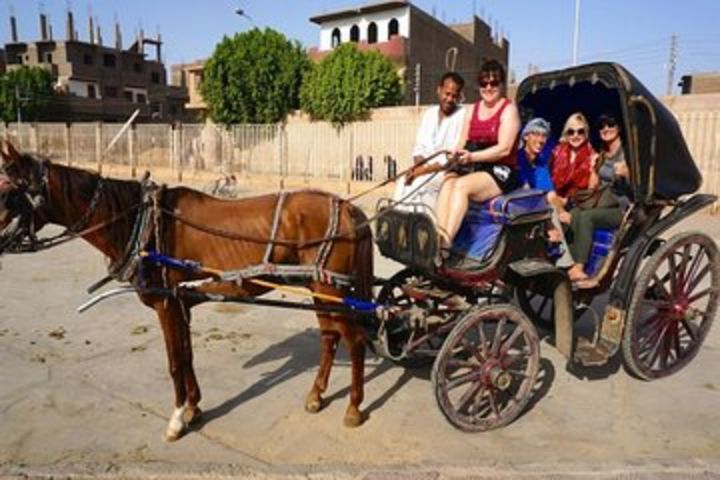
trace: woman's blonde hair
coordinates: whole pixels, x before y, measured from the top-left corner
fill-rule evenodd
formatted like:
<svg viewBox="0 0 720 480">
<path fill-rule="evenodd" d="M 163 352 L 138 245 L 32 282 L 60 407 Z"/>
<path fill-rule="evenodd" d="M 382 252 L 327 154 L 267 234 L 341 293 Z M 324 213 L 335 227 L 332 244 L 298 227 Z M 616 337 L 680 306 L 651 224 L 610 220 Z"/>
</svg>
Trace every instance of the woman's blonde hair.
<svg viewBox="0 0 720 480">
<path fill-rule="evenodd" d="M 585 130 L 586 136 L 589 135 L 589 124 L 585 116 L 580 112 L 575 112 L 569 116 L 564 125 L 562 132 L 562 136 L 565 137 L 566 133 L 569 128 L 570 123 L 575 122 L 582 123 Z"/>
</svg>

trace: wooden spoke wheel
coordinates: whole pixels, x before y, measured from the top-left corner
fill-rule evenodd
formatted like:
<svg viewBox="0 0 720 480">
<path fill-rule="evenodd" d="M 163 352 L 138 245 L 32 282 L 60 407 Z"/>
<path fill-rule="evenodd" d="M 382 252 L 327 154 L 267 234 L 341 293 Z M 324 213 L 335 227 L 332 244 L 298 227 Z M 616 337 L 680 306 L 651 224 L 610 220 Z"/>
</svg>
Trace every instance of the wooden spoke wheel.
<svg viewBox="0 0 720 480">
<path fill-rule="evenodd" d="M 523 289 L 519 287 L 515 289 L 517 304 L 521 309 L 535 324 L 545 328 L 554 328 L 554 305 L 553 298 L 544 294 L 530 290 Z"/>
<path fill-rule="evenodd" d="M 441 347 L 448 329 L 442 329 L 445 333 L 438 331 L 442 324 L 450 320 L 457 315 L 457 311 L 446 307 L 433 298 L 419 299 L 414 298 L 406 293 L 405 287 L 411 285 L 419 289 L 433 289 L 433 283 L 416 270 L 407 268 L 398 272 L 385 282 L 377 296 L 377 303 L 410 308 L 417 307 L 426 312 L 431 312 L 437 322 L 433 329 L 423 329 L 399 318 L 390 320 L 386 324 L 386 335 L 384 339 L 379 339 L 375 347 L 381 351 L 386 348 L 390 360 L 397 364 L 406 368 L 418 368 L 431 365 L 438 351 Z M 386 341 L 386 345 L 381 344 Z"/>
<path fill-rule="evenodd" d="M 535 327 L 517 307 L 508 304 L 474 307 L 461 316 L 446 340 L 435 361 L 432 372 L 432 383 L 439 408 L 453 426 L 466 432 L 479 432 L 501 427 L 513 421 L 524 409 L 531 397 L 537 380 L 540 356 L 539 340 Z"/>
<path fill-rule="evenodd" d="M 625 365 L 631 373 L 646 381 L 668 376 L 681 369 L 694 358 L 707 335 L 717 310 L 720 285 L 720 259 L 717 246 L 707 235 L 697 232 L 684 232 L 673 237 L 654 252 L 645 265 L 637 279 L 628 311 L 627 321 L 623 335 L 622 350 Z"/>
</svg>

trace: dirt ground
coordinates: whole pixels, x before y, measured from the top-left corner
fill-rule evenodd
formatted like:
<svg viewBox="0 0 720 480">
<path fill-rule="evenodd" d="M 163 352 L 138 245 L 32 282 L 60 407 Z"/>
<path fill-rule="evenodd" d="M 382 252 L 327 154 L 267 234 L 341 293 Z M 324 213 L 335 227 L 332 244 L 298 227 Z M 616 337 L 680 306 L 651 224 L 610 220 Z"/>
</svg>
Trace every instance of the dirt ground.
<svg viewBox="0 0 720 480">
<path fill-rule="evenodd" d="M 235 476 L 301 478 L 574 478 L 720 478 L 720 325 L 715 325 L 696 360 L 671 378 L 649 383 L 630 378 L 617 361 L 596 370 L 572 370 L 546 339 L 542 346 L 543 385 L 530 409 L 509 427 L 483 434 L 466 434 L 451 428 L 435 405 L 428 369 L 406 370 L 369 355 L 364 408 L 370 418 L 359 429 L 346 429 L 341 422 L 348 399 L 349 363 L 342 350 L 331 378 L 327 407 L 315 416 L 305 412 L 302 405 L 317 368 L 319 335 L 312 313 L 210 303 L 194 310 L 193 331 L 196 370 L 203 393 L 204 422 L 176 443 L 165 443 L 161 438 L 172 410 L 173 397 L 160 330 L 153 313 L 131 296 L 113 298 L 80 315 L 74 309 L 88 298 L 84 289 L 106 273 L 103 257 L 79 240 L 40 254 L 2 257 L 0 275 L 0 477 L 17 478 L 223 478 Z M 696 215 L 677 230 L 700 229 L 720 240 L 720 217 Z M 384 277 L 398 267 L 377 256 L 378 274 Z"/>
</svg>

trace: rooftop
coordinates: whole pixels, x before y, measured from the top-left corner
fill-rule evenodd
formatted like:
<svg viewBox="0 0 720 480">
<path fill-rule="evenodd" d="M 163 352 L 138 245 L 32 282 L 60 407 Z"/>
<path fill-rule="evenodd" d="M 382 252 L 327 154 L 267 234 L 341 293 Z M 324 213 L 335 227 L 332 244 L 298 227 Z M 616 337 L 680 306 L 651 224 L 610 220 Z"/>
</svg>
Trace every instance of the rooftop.
<svg viewBox="0 0 720 480">
<path fill-rule="evenodd" d="M 409 0 L 395 0 L 393 1 L 382 1 L 370 2 L 358 7 L 352 7 L 324 13 L 310 18 L 310 21 L 317 24 L 321 24 L 328 21 L 357 16 L 358 15 L 376 12 L 395 8 L 399 8 L 409 6 L 413 6 Z"/>
</svg>

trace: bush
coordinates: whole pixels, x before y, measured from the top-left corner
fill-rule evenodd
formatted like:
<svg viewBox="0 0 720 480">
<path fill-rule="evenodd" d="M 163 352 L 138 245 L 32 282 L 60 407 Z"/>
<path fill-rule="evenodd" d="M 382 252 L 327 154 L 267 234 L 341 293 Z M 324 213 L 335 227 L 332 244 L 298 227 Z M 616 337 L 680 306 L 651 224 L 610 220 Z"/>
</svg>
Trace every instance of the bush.
<svg viewBox="0 0 720 480">
<path fill-rule="evenodd" d="M 225 124 L 238 123 L 274 123 L 283 120 L 290 111 L 299 108 L 299 93 L 303 75 L 310 68 L 310 61 L 298 42 L 291 42 L 282 34 L 271 29 L 260 30 L 256 28 L 247 32 L 236 34 L 233 38 L 224 37 L 205 66 L 201 91 L 208 106 L 210 118 L 217 122 Z"/>
<path fill-rule="evenodd" d="M 403 95 L 401 81 L 392 62 L 377 51 L 359 52 L 352 43 L 347 43 L 338 47 L 307 74 L 300 93 L 301 108 L 314 119 L 330 121 L 337 126 L 366 117 L 370 109 L 378 107 L 396 105 L 401 102 Z"/>
<path fill-rule="evenodd" d="M 47 119 L 51 116 L 52 98 L 54 94 L 53 85 L 54 79 L 51 73 L 41 68 L 24 66 L 12 70 L 0 77 L 0 114 L 4 122 L 10 122 L 17 121 L 18 111 L 18 104 L 20 107 L 20 111 L 23 122 Z"/>
</svg>

